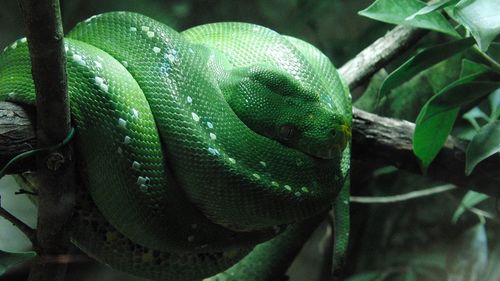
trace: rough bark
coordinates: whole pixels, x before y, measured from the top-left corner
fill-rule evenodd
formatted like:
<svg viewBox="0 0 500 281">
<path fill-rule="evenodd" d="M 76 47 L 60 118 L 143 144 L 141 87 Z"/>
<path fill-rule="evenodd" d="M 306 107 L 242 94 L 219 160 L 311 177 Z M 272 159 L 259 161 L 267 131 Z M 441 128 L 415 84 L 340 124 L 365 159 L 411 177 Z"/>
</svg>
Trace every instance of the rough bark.
<svg viewBox="0 0 500 281">
<path fill-rule="evenodd" d="M 394 58 L 407 50 L 423 37 L 427 32 L 426 30 L 402 26 L 397 26 L 382 37 L 378 39 L 341 67 L 339 71 L 351 90 L 361 85 L 370 77 Z"/>
<path fill-rule="evenodd" d="M 69 133 L 71 125 L 67 87 L 66 67 L 63 37 L 64 37 L 58 0 L 19 0 L 21 7 L 25 24 L 32 67 L 32 74 L 35 86 L 37 112 L 36 117 L 37 123 L 36 130 L 37 146 L 42 147 L 51 147 L 61 142 Z M 70 242 L 69 238 L 68 223 L 72 215 L 75 198 L 73 182 L 74 169 L 70 146 L 66 146 L 51 152 L 37 156 L 37 167 L 40 183 L 38 196 L 37 242 L 35 246 L 38 255 L 31 269 L 29 280 L 36 281 L 55 281 L 64 279 L 67 264 L 49 262 L 52 257 L 66 254 Z"/>
<path fill-rule="evenodd" d="M 415 124 L 407 121 L 383 117 L 354 108 L 353 113 L 353 159 L 362 163 L 368 163 L 374 166 L 391 164 L 401 169 L 416 173 L 424 173 L 412 151 L 412 140 Z M 484 193 L 497 198 L 500 194 L 500 174 L 494 172 L 500 170 L 500 152 L 481 162 L 470 176 L 465 176 L 465 150 L 468 142 L 449 136 L 443 148 L 429 168 L 426 175 L 431 178 L 440 181 L 454 184 L 458 186 Z"/>
</svg>

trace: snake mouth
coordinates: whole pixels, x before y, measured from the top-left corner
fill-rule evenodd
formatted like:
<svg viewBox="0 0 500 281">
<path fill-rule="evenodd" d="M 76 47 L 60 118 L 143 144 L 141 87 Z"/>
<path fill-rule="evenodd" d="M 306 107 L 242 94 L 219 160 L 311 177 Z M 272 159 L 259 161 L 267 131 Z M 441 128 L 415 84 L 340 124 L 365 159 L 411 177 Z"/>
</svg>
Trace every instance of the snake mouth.
<svg viewBox="0 0 500 281">
<path fill-rule="evenodd" d="M 338 132 L 340 135 L 333 144 L 331 142 L 329 145 L 317 146 L 313 146 L 311 145 L 306 148 L 304 152 L 311 156 L 315 158 L 324 159 L 333 159 L 340 156 L 350 141 L 351 137 L 351 131 L 350 126 L 343 124 Z"/>
<path fill-rule="evenodd" d="M 304 152 L 306 153 L 312 157 L 322 159 L 324 160 L 333 159 L 339 156 L 343 150 L 340 145 L 336 145 L 331 147 L 312 149 L 314 148 L 309 148 Z"/>
</svg>

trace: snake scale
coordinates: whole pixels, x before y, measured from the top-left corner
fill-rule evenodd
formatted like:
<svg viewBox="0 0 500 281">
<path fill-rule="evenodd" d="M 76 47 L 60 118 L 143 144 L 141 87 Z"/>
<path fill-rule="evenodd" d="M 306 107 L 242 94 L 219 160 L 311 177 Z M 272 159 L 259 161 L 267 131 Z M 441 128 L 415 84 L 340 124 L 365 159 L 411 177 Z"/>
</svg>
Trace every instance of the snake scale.
<svg viewBox="0 0 500 281">
<path fill-rule="evenodd" d="M 272 263 L 282 244 L 293 238 L 300 224 L 326 212 L 337 197 L 349 172 L 351 113 L 351 98 L 348 90 L 328 58 L 310 44 L 254 24 L 229 22 L 201 25 L 179 33 L 165 25 L 140 14 L 128 12 L 113 12 L 94 16 L 78 24 L 66 37 L 65 46 L 72 120 L 76 129 L 75 142 L 78 159 L 78 183 L 82 192 L 74 217 L 72 241 L 90 255 L 114 268 L 153 280 L 198 280 L 212 276 L 210 280 L 258 280 L 251 272 Z M 0 99 L 34 105 L 34 88 L 26 39 L 21 39 L 6 48 L 0 58 Z M 335 207 L 346 210 L 345 197 Z"/>
</svg>

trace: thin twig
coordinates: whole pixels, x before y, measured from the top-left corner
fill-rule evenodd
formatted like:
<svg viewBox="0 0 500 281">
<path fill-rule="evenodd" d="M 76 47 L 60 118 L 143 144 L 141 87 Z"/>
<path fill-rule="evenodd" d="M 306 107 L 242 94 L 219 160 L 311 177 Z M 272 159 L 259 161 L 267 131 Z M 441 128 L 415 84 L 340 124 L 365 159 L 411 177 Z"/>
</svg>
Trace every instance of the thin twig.
<svg viewBox="0 0 500 281">
<path fill-rule="evenodd" d="M 408 193 L 389 196 L 370 197 L 354 196 L 350 196 L 350 201 L 356 203 L 374 204 L 387 203 L 395 203 L 419 198 L 433 195 L 455 189 L 458 187 L 450 184 L 445 184 L 447 185 L 443 185 L 422 190 L 414 191 Z"/>
<path fill-rule="evenodd" d="M 15 226 L 30 240 L 33 245 L 36 245 L 36 234 L 35 230 L 26 224 L 2 207 L 0 207 L 0 216 L 4 218 Z"/>
<path fill-rule="evenodd" d="M 466 209 L 480 217 L 490 219 L 490 220 L 496 222 L 494 223 L 500 224 L 500 219 L 496 216 L 488 212 L 474 207 L 469 207 L 468 209 L 466 206 Z"/>
</svg>

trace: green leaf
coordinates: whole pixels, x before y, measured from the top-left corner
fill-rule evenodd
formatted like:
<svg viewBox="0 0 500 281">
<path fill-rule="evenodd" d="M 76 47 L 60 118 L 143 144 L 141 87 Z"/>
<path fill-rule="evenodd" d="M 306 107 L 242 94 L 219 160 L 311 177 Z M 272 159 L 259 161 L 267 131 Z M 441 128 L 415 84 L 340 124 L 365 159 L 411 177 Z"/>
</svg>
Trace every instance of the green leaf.
<svg viewBox="0 0 500 281">
<path fill-rule="evenodd" d="M 482 127 L 476 135 L 469 144 L 466 151 L 466 167 L 465 171 L 466 175 L 470 175 L 477 164 L 483 160 L 500 151 L 500 120 L 495 121 Z"/>
<path fill-rule="evenodd" d="M 468 191 L 464 197 L 463 196 L 462 200 L 460 204 L 455 211 L 452 218 L 452 223 L 457 223 L 458 220 L 465 211 L 470 208 L 471 208 L 490 197 L 489 196 L 485 194 L 473 191 Z"/>
<path fill-rule="evenodd" d="M 406 20 L 410 20 L 416 17 L 417 16 L 424 15 L 444 8 L 455 4 L 460 1 L 458 0 L 444 0 L 446 1 L 441 1 L 427 6 L 421 9 L 407 18 L 406 19 Z"/>
<path fill-rule="evenodd" d="M 413 139 L 413 149 L 414 153 L 420 161 L 424 169 L 426 169 L 438 154 L 445 142 L 452 128 L 458 114 L 459 108 L 453 110 L 441 112 L 429 118 L 424 122 L 421 121 L 423 117 L 423 110 L 417 118 Z"/>
<path fill-rule="evenodd" d="M 0 249 L 0 277 L 12 267 L 16 265 L 24 262 L 29 260 L 35 256 L 36 256 L 36 253 L 31 251 L 30 252 L 16 253 L 1 251 Z"/>
<path fill-rule="evenodd" d="M 446 140 L 448 135 L 451 131 L 461 105 L 466 104 L 491 92 L 492 90 L 497 88 L 500 84 L 492 82 L 473 81 L 483 77 L 486 73 L 477 73 L 458 80 L 452 83 L 443 89 L 429 100 L 422 108 L 417 118 L 413 141 L 413 149 L 415 154 L 422 164 L 423 168 L 427 168 L 440 151 Z"/>
<path fill-rule="evenodd" d="M 456 54 L 465 50 L 474 44 L 474 40 L 467 38 L 453 41 L 427 48 L 423 50 L 408 60 L 389 75 L 381 86 L 379 96 L 381 98 L 387 95 L 391 90 L 405 82 L 420 72 Z"/>
<path fill-rule="evenodd" d="M 459 237 L 457 245 L 452 245 L 448 257 L 448 280 L 479 281 L 481 280 L 486 268 L 488 260 L 488 254 L 487 239 L 484 224 L 481 223 L 469 229 Z"/>
<path fill-rule="evenodd" d="M 477 63 L 468 59 L 463 59 L 462 61 L 460 77 L 464 77 L 475 74 L 487 72 L 490 68 L 489 67 L 483 64 L 479 63 Z"/>
<path fill-rule="evenodd" d="M 494 90 L 500 87 L 500 83 L 481 81 L 475 81 L 469 82 L 468 79 L 461 79 L 444 88 L 441 92 L 432 97 L 426 105 L 422 109 L 423 115 L 421 121 L 424 122 L 429 118 L 439 113 L 451 110 L 470 103 L 473 101 L 490 94 Z"/>
<path fill-rule="evenodd" d="M 498 89 L 489 96 L 490 112 L 491 110 L 490 117 L 493 121 L 499 117 L 500 117 L 500 89 Z"/>
<path fill-rule="evenodd" d="M 460 37 L 460 36 L 442 14 L 436 11 L 414 18 L 410 20 L 405 20 L 407 18 L 426 6 L 426 3 L 416 0 L 377 0 L 367 8 L 357 13 L 363 16 L 388 23 L 410 26 L 432 30 L 445 33 L 455 37 Z"/>
<path fill-rule="evenodd" d="M 479 124 L 476 120 L 478 119 L 482 119 L 487 121 L 491 120 L 490 119 L 487 114 L 482 111 L 478 106 L 476 106 L 464 114 L 463 115 L 462 117 L 468 121 L 474 128 L 474 129 L 478 130 L 480 129 L 480 125 Z M 476 134 L 475 130 L 474 132 L 474 136 Z"/>
<path fill-rule="evenodd" d="M 470 32 L 477 42 L 479 47 L 482 51 L 486 51 L 491 43 L 500 32 L 500 1 L 496 0 L 462 0 L 454 7 L 453 12 L 454 18 Z"/>
</svg>

